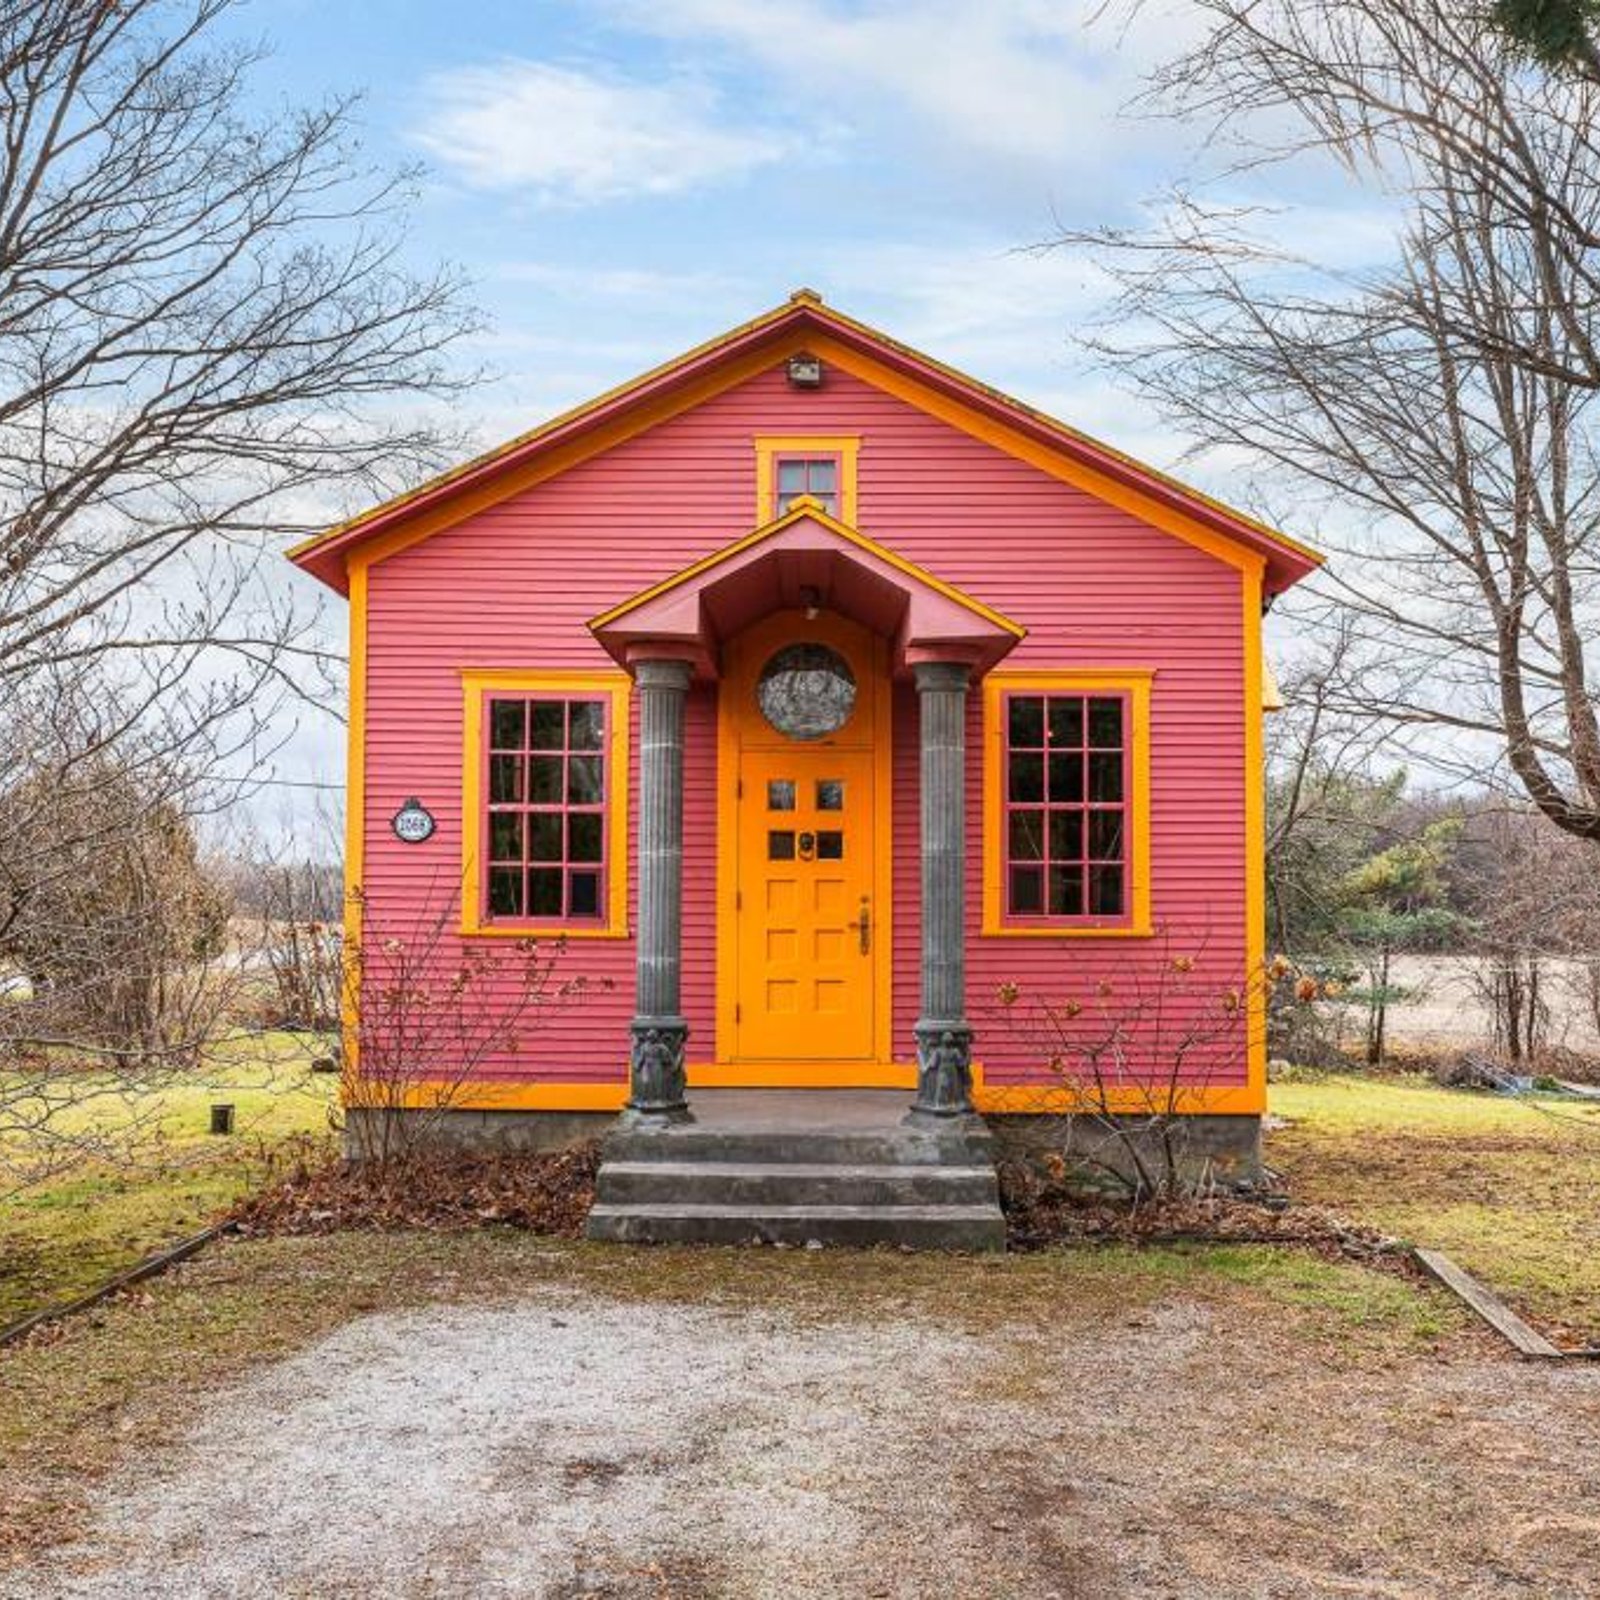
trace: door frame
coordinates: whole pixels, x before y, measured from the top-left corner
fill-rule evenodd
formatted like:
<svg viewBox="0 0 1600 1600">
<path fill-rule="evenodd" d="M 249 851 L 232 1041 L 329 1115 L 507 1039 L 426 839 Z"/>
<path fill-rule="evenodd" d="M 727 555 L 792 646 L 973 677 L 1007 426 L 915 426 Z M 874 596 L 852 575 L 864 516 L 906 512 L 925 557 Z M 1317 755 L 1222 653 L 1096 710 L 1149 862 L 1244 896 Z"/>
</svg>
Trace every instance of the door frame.
<svg viewBox="0 0 1600 1600">
<path fill-rule="evenodd" d="M 714 1067 L 694 1074 L 701 1087 L 915 1087 L 915 1066 L 893 1062 L 893 858 L 894 854 L 892 689 L 886 640 L 858 624 L 829 613 L 808 622 L 802 610 L 774 611 L 725 645 L 718 691 L 716 846 L 716 1043 Z M 758 662 L 785 643 L 814 639 L 837 644 L 848 633 L 873 667 L 861 689 L 872 713 L 873 833 L 873 1059 L 816 1064 L 797 1057 L 794 1061 L 745 1061 L 734 1054 L 738 969 L 739 772 L 744 729 L 759 712 L 739 702 L 752 691 Z"/>
</svg>

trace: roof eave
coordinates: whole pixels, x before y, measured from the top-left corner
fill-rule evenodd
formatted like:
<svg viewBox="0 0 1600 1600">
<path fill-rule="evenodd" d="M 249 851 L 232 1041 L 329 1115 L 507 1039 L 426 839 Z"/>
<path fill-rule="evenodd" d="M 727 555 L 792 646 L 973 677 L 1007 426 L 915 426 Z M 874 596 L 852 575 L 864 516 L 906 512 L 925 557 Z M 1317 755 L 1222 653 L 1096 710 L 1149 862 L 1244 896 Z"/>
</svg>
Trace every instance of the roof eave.
<svg viewBox="0 0 1600 1600">
<path fill-rule="evenodd" d="M 1266 592 L 1276 595 L 1322 565 L 1321 554 L 1032 407 L 823 304 L 813 292 L 801 290 L 783 304 L 417 487 L 294 547 L 287 555 L 301 568 L 342 593 L 348 593 L 347 552 L 546 451 L 551 450 L 621 412 L 682 388 L 710 369 L 768 341 L 781 348 L 796 330 L 809 327 L 841 340 L 913 378 L 981 410 L 1054 449 L 1066 451 L 1115 482 L 1146 495 L 1262 557 Z"/>
</svg>

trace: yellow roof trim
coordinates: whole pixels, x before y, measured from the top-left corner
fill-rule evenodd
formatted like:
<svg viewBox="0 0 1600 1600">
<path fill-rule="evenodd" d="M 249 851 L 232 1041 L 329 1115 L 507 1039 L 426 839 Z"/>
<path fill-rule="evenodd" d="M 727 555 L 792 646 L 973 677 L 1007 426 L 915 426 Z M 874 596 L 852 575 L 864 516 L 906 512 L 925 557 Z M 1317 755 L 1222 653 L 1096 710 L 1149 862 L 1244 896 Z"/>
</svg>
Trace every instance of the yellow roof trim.
<svg viewBox="0 0 1600 1600">
<path fill-rule="evenodd" d="M 906 357 L 939 373 L 954 383 L 980 390 L 997 402 L 1108 455 L 1187 498 L 1200 503 L 1296 553 L 1315 565 L 1323 565 L 1326 559 L 1321 552 L 1189 484 L 1088 433 L 898 339 L 829 305 L 822 309 L 827 319 L 843 326 L 862 337 L 895 350 Z"/>
<path fill-rule="evenodd" d="M 956 385 L 987 397 L 1000 406 L 1122 464 L 1149 481 L 1256 534 L 1312 565 L 1321 565 L 1325 559 L 1317 550 L 1066 422 L 827 305 L 814 290 L 798 289 L 784 302 L 693 347 L 608 390 L 294 546 L 286 554 L 296 561 L 451 484 L 617 403 L 726 346 L 735 345 L 792 314 L 798 305 L 812 310 L 821 322 L 820 339 L 827 340 L 829 326 L 899 355 Z M 1034 447 L 1070 455 L 1065 445 L 1032 440 Z M 1239 544 L 1238 536 L 1208 528 L 1213 537 Z M 1088 463 L 1079 463 L 1087 472 L 1103 472 Z"/>
<path fill-rule="evenodd" d="M 821 304 L 813 291 L 799 291 L 788 301 L 694 346 L 505 441 L 291 547 L 286 553 L 289 560 L 298 558 L 366 524 L 487 465 L 620 400 L 725 345 L 735 343 L 788 315 L 794 303 Z"/>
</svg>

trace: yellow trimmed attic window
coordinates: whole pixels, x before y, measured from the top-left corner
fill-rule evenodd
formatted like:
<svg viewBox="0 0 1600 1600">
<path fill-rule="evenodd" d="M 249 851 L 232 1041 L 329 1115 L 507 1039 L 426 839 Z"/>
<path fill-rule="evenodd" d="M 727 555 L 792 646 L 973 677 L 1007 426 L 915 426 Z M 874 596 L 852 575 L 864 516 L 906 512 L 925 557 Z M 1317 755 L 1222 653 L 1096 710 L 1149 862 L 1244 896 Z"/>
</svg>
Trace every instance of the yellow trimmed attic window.
<svg viewBox="0 0 1600 1600">
<path fill-rule="evenodd" d="M 762 525 L 785 513 L 794 500 L 806 495 L 818 501 L 826 513 L 849 526 L 856 526 L 857 464 L 860 443 L 859 436 L 835 435 L 758 435 L 755 440 L 757 460 L 757 525 Z"/>
</svg>

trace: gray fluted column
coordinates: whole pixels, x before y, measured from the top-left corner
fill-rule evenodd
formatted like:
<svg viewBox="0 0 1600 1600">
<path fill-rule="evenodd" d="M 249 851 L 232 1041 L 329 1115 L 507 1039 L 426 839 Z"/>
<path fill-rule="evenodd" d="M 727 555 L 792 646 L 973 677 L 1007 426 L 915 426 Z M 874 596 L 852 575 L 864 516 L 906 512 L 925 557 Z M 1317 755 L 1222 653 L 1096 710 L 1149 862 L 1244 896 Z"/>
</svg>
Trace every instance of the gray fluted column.
<svg viewBox="0 0 1600 1600">
<path fill-rule="evenodd" d="M 918 1089 L 910 1115 L 914 1121 L 971 1114 L 971 1028 L 965 1012 L 965 855 L 966 705 L 970 668 L 962 662 L 931 662 L 913 666 L 920 708 L 920 770 L 922 927 L 920 1015 L 914 1027 L 918 1059 Z"/>
<path fill-rule="evenodd" d="M 636 1007 L 631 1029 L 629 1113 L 632 1121 L 656 1124 L 689 1120 L 685 1095 L 685 1055 L 688 1027 L 681 1013 L 681 952 L 683 849 L 683 739 L 685 699 L 691 676 L 690 663 L 681 660 L 645 659 L 633 667 L 639 705 L 640 746 L 637 827 L 638 887 L 636 953 Z"/>
</svg>

